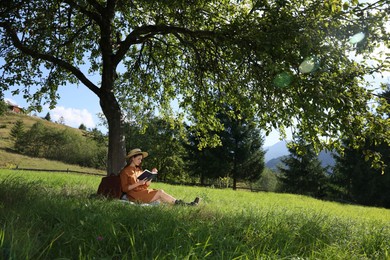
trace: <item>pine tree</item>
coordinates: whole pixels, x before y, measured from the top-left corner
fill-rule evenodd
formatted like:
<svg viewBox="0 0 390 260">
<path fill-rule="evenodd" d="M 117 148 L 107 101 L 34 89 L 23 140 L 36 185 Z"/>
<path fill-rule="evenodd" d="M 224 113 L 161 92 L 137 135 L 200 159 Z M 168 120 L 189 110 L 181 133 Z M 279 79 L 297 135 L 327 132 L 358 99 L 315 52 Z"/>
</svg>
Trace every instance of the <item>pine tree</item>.
<svg viewBox="0 0 390 260">
<path fill-rule="evenodd" d="M 13 127 L 11 128 L 10 135 L 15 142 L 16 143 L 18 139 L 20 139 L 24 134 L 24 124 L 22 120 L 17 120 Z"/>
<path fill-rule="evenodd" d="M 311 145 L 308 144 L 304 145 L 302 139 L 297 140 L 301 143 L 301 147 L 305 147 L 304 151 L 299 151 L 294 147 L 289 148 L 290 155 L 281 161 L 286 165 L 279 168 L 281 174 L 280 179 L 282 186 L 282 191 L 298 194 L 307 195 L 315 197 L 324 197 L 327 181 L 326 170 L 322 167 L 317 155 Z"/>
<path fill-rule="evenodd" d="M 86 126 L 82 123 L 81 123 L 78 129 L 86 131 L 87 130 Z"/>
<path fill-rule="evenodd" d="M 386 142 L 382 143 L 378 142 L 377 138 L 381 138 L 373 134 L 365 138 L 365 147 L 358 149 L 350 148 L 350 138 L 343 141 L 345 149 L 343 156 L 335 156 L 336 164 L 334 169 L 334 173 L 331 179 L 335 191 L 335 195 L 342 199 L 365 205 L 386 207 L 390 209 L 390 147 Z M 365 158 L 364 150 L 370 150 L 373 152 L 381 152 L 383 161 L 387 166 L 382 174 L 381 169 L 376 169 L 372 167 L 372 161 Z M 386 106 L 390 101 L 390 85 L 388 85 L 386 91 L 378 96 L 384 98 L 382 105 Z M 383 116 L 388 119 L 390 116 L 389 114 Z"/>
<path fill-rule="evenodd" d="M 51 121 L 51 116 L 49 112 L 48 112 L 44 118 L 45 120 L 50 121 Z"/>
<path fill-rule="evenodd" d="M 196 173 L 201 173 L 201 183 L 203 184 L 205 178 L 215 179 L 227 177 L 233 179 L 233 189 L 237 189 L 237 182 L 241 180 L 244 181 L 254 182 L 260 178 L 264 168 L 264 151 L 262 150 L 263 140 L 259 129 L 254 126 L 250 121 L 242 115 L 239 115 L 239 111 L 235 111 L 236 117 L 233 119 L 223 114 L 218 114 L 218 118 L 224 126 L 224 131 L 214 133 L 220 137 L 222 145 L 212 148 L 204 148 L 199 152 L 197 145 L 197 137 L 191 134 L 189 139 L 192 147 L 188 148 L 190 152 L 189 156 L 193 163 L 191 170 Z"/>
<path fill-rule="evenodd" d="M 8 107 L 6 103 L 2 100 L 0 100 L 0 116 L 4 114 L 5 114 L 6 110 L 7 112 Z"/>
</svg>

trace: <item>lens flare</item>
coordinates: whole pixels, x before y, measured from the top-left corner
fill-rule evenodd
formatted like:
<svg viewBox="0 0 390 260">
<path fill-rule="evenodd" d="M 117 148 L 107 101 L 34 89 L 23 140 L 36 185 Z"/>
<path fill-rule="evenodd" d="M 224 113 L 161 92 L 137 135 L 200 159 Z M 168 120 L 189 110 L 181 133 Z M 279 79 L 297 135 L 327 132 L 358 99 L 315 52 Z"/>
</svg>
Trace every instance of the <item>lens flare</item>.
<svg viewBox="0 0 390 260">
<path fill-rule="evenodd" d="M 309 57 L 302 62 L 299 67 L 299 71 L 302 73 L 309 73 L 313 71 L 316 67 L 316 62 L 314 58 L 313 57 Z"/>
<path fill-rule="evenodd" d="M 282 88 L 289 86 L 292 80 L 292 78 L 290 74 L 286 72 L 282 72 L 277 75 L 276 76 L 273 81 L 273 82 L 277 87 Z"/>
<path fill-rule="evenodd" d="M 355 44 L 360 42 L 365 38 L 365 34 L 363 32 L 359 32 L 361 33 L 358 33 L 352 36 L 349 40 L 349 41 L 351 44 Z"/>
</svg>

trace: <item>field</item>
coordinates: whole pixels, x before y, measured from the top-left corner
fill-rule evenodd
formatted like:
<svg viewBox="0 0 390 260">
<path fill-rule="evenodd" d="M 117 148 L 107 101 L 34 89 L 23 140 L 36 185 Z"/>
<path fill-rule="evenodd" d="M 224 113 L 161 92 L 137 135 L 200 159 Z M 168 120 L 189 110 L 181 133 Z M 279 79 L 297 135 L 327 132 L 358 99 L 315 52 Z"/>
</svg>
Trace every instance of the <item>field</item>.
<svg viewBox="0 0 390 260">
<path fill-rule="evenodd" d="M 73 165 L 66 164 L 58 161 L 49 160 L 42 158 L 35 158 L 18 154 L 13 151 L 13 141 L 10 136 L 10 132 L 15 123 L 20 120 L 25 124 L 25 130 L 29 129 L 34 124 L 37 122 L 41 122 L 46 126 L 59 129 L 72 129 L 77 132 L 81 133 L 82 132 L 78 129 L 71 128 L 67 126 L 47 121 L 37 117 L 20 114 L 8 113 L 0 117 L 0 168 L 17 168 L 15 167 L 33 169 L 66 170 L 85 172 L 97 174 L 105 174 L 105 172 L 100 170 Z"/>
<path fill-rule="evenodd" d="M 170 206 L 166 205 L 148 206 L 132 205 L 116 200 L 109 200 L 92 196 L 96 192 L 101 176 L 43 172 L 35 172 L 0 169 L 0 258 L 5 259 L 390 259 L 390 210 L 385 209 L 342 204 L 317 200 L 309 197 L 285 194 L 225 190 L 154 183 L 153 187 L 162 189 L 178 198 L 188 201 L 199 195 L 203 202 L 197 207 Z"/>
</svg>

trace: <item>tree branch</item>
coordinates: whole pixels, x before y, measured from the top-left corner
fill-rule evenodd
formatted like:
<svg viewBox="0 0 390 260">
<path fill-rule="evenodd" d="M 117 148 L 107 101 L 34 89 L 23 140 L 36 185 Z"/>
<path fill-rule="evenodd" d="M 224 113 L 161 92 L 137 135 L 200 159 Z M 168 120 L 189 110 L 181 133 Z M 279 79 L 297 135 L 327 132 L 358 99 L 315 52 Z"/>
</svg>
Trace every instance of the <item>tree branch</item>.
<svg viewBox="0 0 390 260">
<path fill-rule="evenodd" d="M 137 27 L 127 36 L 125 40 L 120 43 L 120 46 L 114 58 L 114 63 L 119 64 L 125 54 L 130 47 L 132 45 L 141 43 L 154 36 L 158 34 L 163 35 L 172 33 L 176 35 L 182 34 L 192 36 L 193 38 L 197 38 L 208 39 L 214 41 L 215 39 L 216 33 L 212 31 L 193 31 L 185 28 L 173 26 L 163 25 L 147 25 L 145 26 Z"/>
<path fill-rule="evenodd" d="M 0 27 L 4 28 L 9 36 L 15 47 L 25 54 L 29 55 L 34 58 L 43 60 L 51 62 L 66 70 L 70 72 L 74 75 L 87 87 L 98 96 L 100 96 L 100 92 L 98 87 L 89 80 L 79 69 L 67 62 L 63 60 L 57 58 L 52 55 L 37 52 L 37 51 L 26 46 L 19 40 L 17 34 L 9 24 L 5 22 L 1 22 Z"/>
<path fill-rule="evenodd" d="M 64 0 L 65 3 L 70 4 L 68 5 L 78 10 L 85 15 L 95 21 L 101 26 L 102 20 L 101 16 L 97 13 L 89 11 L 84 7 L 78 4 L 72 0 Z M 88 0 L 89 3 L 90 1 L 92 5 L 96 8 L 100 8 L 98 6 L 94 6 L 99 4 L 96 1 L 92 0 Z M 92 4 L 95 2 L 95 5 Z M 101 5 L 100 7 L 102 8 Z M 96 9 L 98 10 L 100 9 Z"/>
<path fill-rule="evenodd" d="M 88 3 L 92 6 L 100 13 L 102 13 L 104 11 L 104 7 L 95 0 L 87 0 Z"/>
<path fill-rule="evenodd" d="M 77 30 L 76 31 L 73 36 L 68 39 L 70 40 L 63 42 L 65 43 L 63 43 L 58 46 L 65 46 L 73 42 L 76 38 L 80 36 L 81 32 L 82 32 L 90 26 L 92 25 L 92 23 L 90 20 L 88 23 Z"/>
</svg>

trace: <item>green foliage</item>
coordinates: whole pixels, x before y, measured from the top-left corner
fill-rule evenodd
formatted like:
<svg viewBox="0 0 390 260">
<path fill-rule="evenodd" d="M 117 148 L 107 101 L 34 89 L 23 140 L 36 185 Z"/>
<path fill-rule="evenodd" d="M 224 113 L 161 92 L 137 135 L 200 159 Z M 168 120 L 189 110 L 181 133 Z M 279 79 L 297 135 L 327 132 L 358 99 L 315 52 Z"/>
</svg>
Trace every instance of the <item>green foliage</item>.
<svg viewBox="0 0 390 260">
<path fill-rule="evenodd" d="M 44 118 L 45 120 L 50 121 L 51 121 L 51 117 L 49 111 Z"/>
<path fill-rule="evenodd" d="M 6 102 L 0 99 L 0 116 L 4 115 L 7 111 L 8 109 L 8 107 L 6 103 L 4 103 Z"/>
<path fill-rule="evenodd" d="M 15 141 L 21 138 L 24 134 L 25 128 L 24 124 L 22 120 L 17 120 L 13 127 L 11 128 L 10 133 L 11 139 L 12 137 Z"/>
<path fill-rule="evenodd" d="M 353 147 L 352 137 L 344 140 L 345 149 L 343 154 L 336 157 L 336 164 L 332 181 L 335 192 L 338 196 L 346 200 L 365 205 L 372 205 L 390 208 L 390 146 L 386 143 L 382 143 L 381 140 L 383 137 L 375 133 L 364 139 L 364 147 L 360 148 Z M 370 159 L 367 155 L 367 150 L 372 153 L 381 154 L 383 157 L 384 168 L 374 168 L 371 166 L 375 165 L 375 159 Z M 390 85 L 388 85 L 386 90 L 378 96 L 383 100 L 377 110 L 380 112 L 383 106 L 388 106 L 390 102 Z M 390 120 L 390 114 L 382 114 L 384 120 Z"/>
<path fill-rule="evenodd" d="M 87 129 L 87 128 L 83 123 L 81 124 L 80 125 L 78 129 L 86 131 Z"/>
<path fill-rule="evenodd" d="M 252 189 L 264 191 L 273 192 L 279 191 L 280 189 L 279 179 L 277 174 L 271 170 L 267 168 L 265 168 L 261 175 L 260 179 L 254 183 L 250 182 L 249 184 Z"/>
<path fill-rule="evenodd" d="M 366 76 L 389 71 L 388 57 L 371 54 L 382 44 L 389 46 L 387 28 L 389 1 L 361 2 L 355 0 L 345 1 L 279 1 L 194 1 L 189 4 L 184 1 L 114 1 L 107 3 L 103 1 L 35 1 L 2 1 L 0 5 L 0 52 L 5 63 L 1 66 L 0 93 L 13 87 L 12 93 L 21 93 L 39 111 L 45 101 L 54 107 L 58 98 L 57 89 L 69 83 L 81 83 L 98 96 L 111 133 L 109 137 L 108 171 L 117 171 L 123 166 L 125 153 L 122 109 L 128 108 L 140 119 L 145 112 L 154 112 L 157 108 L 162 115 L 171 115 L 171 104 L 176 104 L 191 123 L 197 122 L 193 127 L 199 138 L 199 147 L 213 146 L 221 142 L 214 133 L 224 128 L 216 115 L 226 112 L 226 107 L 220 104 L 228 104 L 252 118 L 258 127 L 268 132 L 275 128 L 283 130 L 289 128 L 301 133 L 304 140 L 312 143 L 315 151 L 341 149 L 340 136 L 356 136 L 353 146 L 363 146 L 362 138 L 372 131 L 382 135 L 385 142 L 389 140 L 388 124 L 366 105 L 374 98 Z M 96 73 L 102 77 L 98 84 L 89 80 L 89 75 Z M 351 36 L 362 33 L 364 37 L 360 42 L 350 42 Z M 351 59 L 351 53 L 359 54 L 360 62 Z M 378 159 L 377 154 L 368 154 Z"/>
<path fill-rule="evenodd" d="M 281 161 L 286 165 L 277 168 L 282 174 L 280 178 L 282 186 L 282 191 L 299 194 L 302 194 L 317 197 L 322 197 L 326 195 L 327 182 L 326 169 L 322 168 L 321 163 L 318 158 L 318 156 L 314 151 L 313 147 L 309 144 L 303 145 L 304 141 L 300 138 L 297 142 L 301 142 L 298 147 L 305 147 L 304 151 L 294 148 L 293 146 L 289 148 L 290 155 Z"/>
<path fill-rule="evenodd" d="M 385 207 L 390 209 L 390 172 L 388 165 L 382 174 L 380 169 L 372 168 L 372 164 L 371 160 L 366 160 L 362 149 L 354 149 L 348 146 L 348 141 L 345 142 L 346 147 L 343 156 L 336 156 L 336 164 L 332 178 L 334 192 L 337 197 L 345 200 L 364 205 Z M 367 145 L 367 149 L 379 151 L 384 155 L 386 165 L 390 164 L 390 149 L 388 145 L 379 145 L 375 146 Z"/>
<path fill-rule="evenodd" d="M 67 129 L 63 130 L 58 130 L 53 128 L 47 127 L 41 122 L 37 122 L 28 130 L 18 137 L 15 141 L 15 147 L 17 151 L 23 154 L 35 157 L 40 157 L 64 162 L 72 164 L 77 164 L 81 166 L 99 168 L 105 168 L 106 146 L 92 139 L 86 138 L 75 132 Z"/>
<path fill-rule="evenodd" d="M 390 236 L 390 211 L 385 209 L 362 207 L 325 202 L 306 197 L 286 194 L 242 192 L 238 191 L 188 187 L 159 184 L 153 185 L 174 195 L 185 199 L 201 194 L 204 200 L 200 206 L 195 208 L 166 206 L 146 207 L 131 205 L 122 202 L 88 197 L 95 192 L 101 177 L 82 175 L 35 172 L 20 172 L 0 170 L 0 257 L 6 259 L 80 259 L 107 258 L 132 259 L 270 259 L 385 259 L 389 256 Z"/>
<path fill-rule="evenodd" d="M 146 129 L 135 122 L 128 122 L 125 127 L 126 147 L 127 151 L 136 148 L 140 148 L 145 151 L 146 151 L 151 155 L 142 163 L 144 163 L 143 167 L 149 169 L 156 167 L 159 173 L 158 178 L 163 181 L 180 182 L 187 180 L 188 176 L 185 170 L 185 163 L 183 159 L 185 152 L 183 145 L 181 130 L 169 121 L 158 117 L 145 117 L 143 124 L 146 128 Z"/>
<path fill-rule="evenodd" d="M 202 184 L 205 178 L 215 179 L 228 177 L 233 179 L 233 189 L 237 189 L 236 185 L 238 180 L 245 181 L 254 182 L 259 179 L 264 168 L 264 151 L 262 150 L 263 140 L 259 130 L 255 124 L 252 124 L 252 118 L 247 118 L 238 111 L 233 109 L 228 112 L 236 114 L 232 117 L 221 113 L 216 116 L 223 125 L 223 130 L 213 132 L 221 141 L 221 145 L 211 148 L 206 148 L 199 150 L 199 145 L 200 139 L 195 132 L 189 132 L 189 144 L 187 148 L 189 152 L 189 159 L 191 163 L 189 171 L 194 175 L 200 175 Z"/>
</svg>

